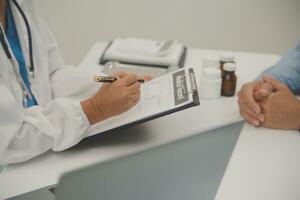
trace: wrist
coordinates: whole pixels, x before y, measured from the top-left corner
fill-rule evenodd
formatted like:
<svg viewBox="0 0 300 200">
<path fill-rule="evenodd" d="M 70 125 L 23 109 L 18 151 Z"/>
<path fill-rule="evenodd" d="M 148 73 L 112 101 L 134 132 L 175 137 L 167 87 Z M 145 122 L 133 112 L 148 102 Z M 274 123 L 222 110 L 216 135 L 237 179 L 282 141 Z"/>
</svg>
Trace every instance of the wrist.
<svg viewBox="0 0 300 200">
<path fill-rule="evenodd" d="M 88 99 L 81 102 L 80 101 L 83 110 L 87 117 L 91 125 L 109 118 L 104 116 L 102 111 L 98 108 L 93 100 L 94 99 Z"/>
</svg>

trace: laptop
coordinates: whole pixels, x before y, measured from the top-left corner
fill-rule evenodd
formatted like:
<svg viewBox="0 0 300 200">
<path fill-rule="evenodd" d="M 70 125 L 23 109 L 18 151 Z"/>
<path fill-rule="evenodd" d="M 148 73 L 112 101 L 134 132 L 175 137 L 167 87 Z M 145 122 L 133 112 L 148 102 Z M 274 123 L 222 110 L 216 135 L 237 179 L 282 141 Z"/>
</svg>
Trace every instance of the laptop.
<svg viewBox="0 0 300 200">
<path fill-rule="evenodd" d="M 214 199 L 216 193 L 226 168 L 228 162 L 242 127 L 243 123 L 240 123 L 217 130 L 198 135 L 135 154 L 98 164 L 82 169 L 65 174 L 61 179 L 59 184 L 56 190 L 57 200 L 160 200 L 185 200 Z"/>
</svg>

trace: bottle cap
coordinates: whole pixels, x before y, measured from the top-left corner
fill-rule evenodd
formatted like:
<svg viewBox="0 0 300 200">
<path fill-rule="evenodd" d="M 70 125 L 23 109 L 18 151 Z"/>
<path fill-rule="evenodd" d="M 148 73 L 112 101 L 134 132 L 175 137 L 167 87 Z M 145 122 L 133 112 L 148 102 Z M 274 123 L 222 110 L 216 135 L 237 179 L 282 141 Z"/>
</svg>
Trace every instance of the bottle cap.
<svg viewBox="0 0 300 200">
<path fill-rule="evenodd" d="M 229 53 L 222 53 L 220 56 L 220 60 L 224 62 L 234 62 L 235 58 L 235 56 Z"/>
<path fill-rule="evenodd" d="M 231 72 L 236 70 L 236 64 L 234 63 L 225 63 L 224 66 L 224 70 L 226 71 L 230 71 Z"/>
<path fill-rule="evenodd" d="M 203 74 L 202 77 L 207 80 L 216 80 L 221 79 L 221 70 L 216 68 L 206 68 L 203 70 Z"/>
<path fill-rule="evenodd" d="M 203 69 L 206 68 L 219 68 L 220 66 L 220 62 L 218 57 L 216 56 L 212 56 L 208 57 L 205 57 L 203 61 Z"/>
</svg>

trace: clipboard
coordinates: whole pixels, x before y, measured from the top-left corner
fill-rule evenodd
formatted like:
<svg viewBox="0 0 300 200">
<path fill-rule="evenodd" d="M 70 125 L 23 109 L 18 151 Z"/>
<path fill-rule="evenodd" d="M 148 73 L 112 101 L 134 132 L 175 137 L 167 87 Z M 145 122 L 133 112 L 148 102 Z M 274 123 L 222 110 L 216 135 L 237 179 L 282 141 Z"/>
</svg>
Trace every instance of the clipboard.
<svg viewBox="0 0 300 200">
<path fill-rule="evenodd" d="M 144 63 L 141 61 L 135 62 L 131 62 L 122 60 L 114 59 L 107 59 L 106 56 L 107 51 L 110 49 L 113 44 L 114 41 L 110 41 L 107 45 L 102 54 L 100 58 L 99 63 L 100 65 L 104 65 L 109 62 L 118 62 L 122 64 L 133 65 L 139 66 L 140 65 L 149 67 L 153 67 L 166 69 L 170 67 L 170 65 L 162 64 L 150 64 Z M 177 64 L 176 64 L 179 68 L 183 68 L 185 64 L 186 57 L 187 51 L 187 47 L 183 46 L 182 52 L 181 53 L 180 58 Z"/>
<path fill-rule="evenodd" d="M 196 80 L 193 68 L 182 68 L 178 70 L 152 80 L 141 85 L 141 99 L 138 104 L 128 111 L 118 116 L 107 119 L 94 125 L 95 127 L 92 128 L 93 132 L 88 132 L 88 137 L 100 134 L 106 134 L 121 130 L 164 116 L 195 106 L 200 106 L 199 93 L 196 84 Z M 158 90 L 157 96 L 148 93 L 153 93 L 154 90 Z M 156 103 L 160 106 L 153 108 L 157 105 L 150 105 Z M 158 101 L 155 100 L 156 97 Z"/>
</svg>

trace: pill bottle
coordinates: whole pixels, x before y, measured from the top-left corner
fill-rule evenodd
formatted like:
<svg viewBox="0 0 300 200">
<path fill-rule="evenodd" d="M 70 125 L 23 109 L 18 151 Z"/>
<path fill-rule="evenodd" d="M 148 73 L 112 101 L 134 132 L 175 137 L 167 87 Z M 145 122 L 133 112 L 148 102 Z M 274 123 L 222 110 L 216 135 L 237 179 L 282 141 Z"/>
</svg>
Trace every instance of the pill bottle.
<svg viewBox="0 0 300 200">
<path fill-rule="evenodd" d="M 220 59 L 216 56 L 207 56 L 209 57 L 205 57 L 203 61 L 203 69 L 202 67 L 203 71 L 205 68 L 219 68 L 220 66 Z"/>
<path fill-rule="evenodd" d="M 236 74 L 235 76 L 236 64 L 234 63 L 225 63 L 224 65 L 224 69 L 222 77 L 222 86 L 221 95 L 223 96 L 230 97 L 235 95 L 235 94 L 237 79 Z"/>
<path fill-rule="evenodd" d="M 231 54 L 227 53 L 222 53 L 220 56 L 220 68 L 222 72 L 223 75 L 224 65 L 226 63 L 235 63 L 235 56 Z"/>
<path fill-rule="evenodd" d="M 202 72 L 201 82 L 200 89 L 200 94 L 201 98 L 206 99 L 216 99 L 220 97 L 221 93 L 221 86 L 222 82 L 221 75 L 221 70 L 218 68 L 205 68 Z"/>
</svg>

